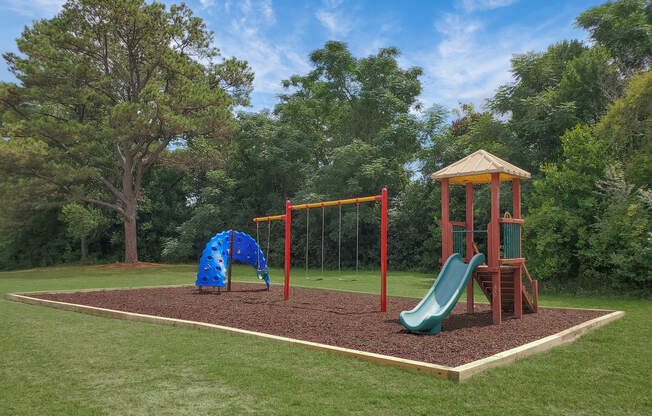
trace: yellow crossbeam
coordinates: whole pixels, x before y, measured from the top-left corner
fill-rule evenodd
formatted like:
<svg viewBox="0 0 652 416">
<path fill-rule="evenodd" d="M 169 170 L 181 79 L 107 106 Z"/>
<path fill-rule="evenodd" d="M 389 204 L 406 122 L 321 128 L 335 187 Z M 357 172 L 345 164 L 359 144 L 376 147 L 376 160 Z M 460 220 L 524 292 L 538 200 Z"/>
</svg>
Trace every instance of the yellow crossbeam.
<svg viewBox="0 0 652 416">
<path fill-rule="evenodd" d="M 285 215 L 276 215 L 272 216 L 267 216 L 254 218 L 253 221 L 256 222 L 270 221 L 277 220 L 283 220 L 285 219 Z"/>
<path fill-rule="evenodd" d="M 377 200 L 381 200 L 381 196 L 369 196 L 365 197 L 355 198 L 340 200 L 336 200 L 323 202 L 295 205 L 291 206 L 292 210 L 296 210 L 310 208 L 315 208 L 323 206 L 328 206 L 352 204 L 359 203 L 368 202 L 372 202 Z"/>
<path fill-rule="evenodd" d="M 306 209 L 338 205 L 357 204 L 367 202 L 379 201 L 383 198 L 380 194 L 375 196 L 370 196 L 357 198 L 353 198 L 340 200 L 336 200 L 321 202 L 304 204 L 294 205 L 291 206 L 291 209 L 294 210 Z M 253 218 L 253 222 L 261 222 L 277 220 L 284 220 L 286 215 L 275 215 L 273 216 L 266 216 Z"/>
</svg>

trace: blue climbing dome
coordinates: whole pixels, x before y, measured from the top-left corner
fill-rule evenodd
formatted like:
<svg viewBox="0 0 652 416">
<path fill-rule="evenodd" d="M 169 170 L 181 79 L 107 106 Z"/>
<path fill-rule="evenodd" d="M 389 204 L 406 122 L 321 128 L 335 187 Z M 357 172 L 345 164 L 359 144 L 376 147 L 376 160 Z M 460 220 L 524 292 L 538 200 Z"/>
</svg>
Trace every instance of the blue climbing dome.
<svg viewBox="0 0 652 416">
<path fill-rule="evenodd" d="M 207 286 L 224 287 L 226 284 L 228 264 L 230 253 L 229 253 L 231 242 L 231 229 L 217 234 L 208 242 L 202 254 L 197 275 L 196 286 Z M 270 284 L 269 274 L 265 258 L 261 249 L 255 239 L 243 232 L 233 231 L 234 246 L 233 260 L 242 262 L 250 265 L 256 269 L 258 278 L 265 281 L 268 288 Z"/>
</svg>

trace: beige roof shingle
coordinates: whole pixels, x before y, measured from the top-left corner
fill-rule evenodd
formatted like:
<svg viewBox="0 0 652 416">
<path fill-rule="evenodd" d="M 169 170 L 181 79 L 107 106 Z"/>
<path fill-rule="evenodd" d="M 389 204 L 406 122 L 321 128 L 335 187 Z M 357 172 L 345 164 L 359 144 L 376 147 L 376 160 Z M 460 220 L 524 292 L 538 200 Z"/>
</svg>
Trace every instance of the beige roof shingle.
<svg viewBox="0 0 652 416">
<path fill-rule="evenodd" d="M 506 161 L 484 150 L 479 150 L 462 159 L 432 174 L 431 176 L 433 180 L 440 180 L 448 177 L 450 183 L 486 183 L 491 182 L 491 173 L 499 173 L 499 181 L 505 181 L 517 178 L 520 179 L 527 179 L 531 177 L 530 173 L 513 165 Z"/>
</svg>

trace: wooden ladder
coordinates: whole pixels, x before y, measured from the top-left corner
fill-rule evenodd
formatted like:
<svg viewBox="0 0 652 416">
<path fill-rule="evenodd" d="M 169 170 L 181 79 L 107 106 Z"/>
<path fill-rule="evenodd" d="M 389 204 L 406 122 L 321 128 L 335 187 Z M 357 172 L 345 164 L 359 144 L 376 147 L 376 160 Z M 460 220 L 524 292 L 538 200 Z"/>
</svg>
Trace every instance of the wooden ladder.
<svg viewBox="0 0 652 416">
<path fill-rule="evenodd" d="M 538 312 L 538 281 L 532 279 L 524 263 L 515 267 L 522 267 L 524 274 L 530 283 L 531 295 L 528 291 L 524 283 L 521 294 L 523 301 L 522 303 L 524 312 Z M 501 275 L 501 306 L 504 311 L 514 311 L 514 282 L 510 272 Z M 474 278 L 491 304 L 492 301 L 492 272 L 480 269 L 474 272 Z M 513 267 L 508 268 L 503 266 L 506 271 L 512 269 L 513 274 Z"/>
</svg>

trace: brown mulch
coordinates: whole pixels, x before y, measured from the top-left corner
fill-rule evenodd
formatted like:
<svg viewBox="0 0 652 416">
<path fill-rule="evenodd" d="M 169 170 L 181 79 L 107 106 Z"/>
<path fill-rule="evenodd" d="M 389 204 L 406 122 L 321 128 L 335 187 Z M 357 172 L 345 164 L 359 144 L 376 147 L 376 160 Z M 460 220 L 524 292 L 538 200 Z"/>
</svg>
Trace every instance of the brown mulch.
<svg viewBox="0 0 652 416">
<path fill-rule="evenodd" d="M 169 266 L 168 264 L 155 263 L 147 262 L 138 262 L 134 263 L 114 263 L 92 266 L 92 268 L 107 269 L 137 269 L 154 267 L 158 267 Z"/>
<path fill-rule="evenodd" d="M 375 295 L 305 288 L 291 288 L 290 301 L 283 301 L 283 285 L 273 285 L 268 293 L 261 284 L 234 283 L 232 292 L 215 292 L 201 293 L 193 286 L 49 294 L 39 293 L 31 296 L 47 299 L 158 316 L 211 323 L 366 351 L 449 366 L 457 366 L 495 354 L 553 334 L 606 313 L 600 311 L 540 308 L 538 314 L 527 314 L 520 320 L 505 315 L 502 325 L 494 326 L 488 304 L 476 304 L 476 313 L 465 314 L 465 305 L 461 302 L 457 304 L 450 316 L 443 321 L 442 332 L 436 335 L 420 335 L 407 332 L 397 319 L 400 311 L 413 308 L 420 299 L 388 297 L 388 313 L 379 312 L 379 297 Z"/>
</svg>

